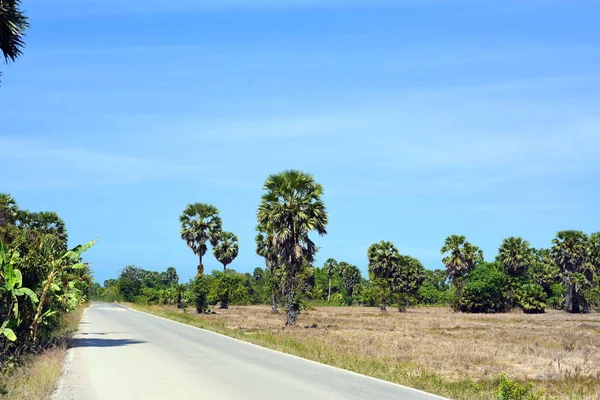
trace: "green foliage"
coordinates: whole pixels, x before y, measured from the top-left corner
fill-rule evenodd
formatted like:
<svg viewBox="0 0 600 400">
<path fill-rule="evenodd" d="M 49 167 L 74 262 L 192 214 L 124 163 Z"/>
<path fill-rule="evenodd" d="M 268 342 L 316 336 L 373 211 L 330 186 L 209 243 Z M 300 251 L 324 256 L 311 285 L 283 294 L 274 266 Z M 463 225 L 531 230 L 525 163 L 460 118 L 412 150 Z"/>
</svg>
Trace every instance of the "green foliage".
<svg viewBox="0 0 600 400">
<path fill-rule="evenodd" d="M 22 55 L 22 50 L 25 46 L 23 38 L 26 30 L 29 28 L 28 18 L 22 11 L 20 7 L 20 0 L 4 0 L 0 2 L 0 48 L 5 62 L 14 61 Z M 0 77 L 3 75 L 0 71 Z"/>
<path fill-rule="evenodd" d="M 264 192 L 262 196 L 257 215 L 259 231 L 265 232 L 269 247 L 281 268 L 281 282 L 280 286 L 287 309 L 287 324 L 291 325 L 295 324 L 300 308 L 299 287 L 303 286 L 303 270 L 314 262 L 314 258 L 318 248 L 308 235 L 314 232 L 322 236 L 327 233 L 326 228 L 328 217 L 322 197 L 323 193 L 323 187 L 315 181 L 312 175 L 292 170 L 268 176 L 263 187 Z"/>
<path fill-rule="evenodd" d="M 533 263 L 535 259 L 534 250 L 527 241 L 520 237 L 510 237 L 505 239 L 504 239 L 499 249 L 498 255 L 496 259 L 497 263 L 501 266 L 508 275 L 512 277 L 517 277 L 523 275 L 526 271 Z"/>
<path fill-rule="evenodd" d="M 420 286 L 423 282 L 425 278 L 425 269 L 419 260 L 409 256 L 401 255 L 398 261 L 398 264 L 392 278 L 392 289 L 398 297 L 399 311 L 405 311 L 411 300 L 416 294 Z"/>
<path fill-rule="evenodd" d="M 532 388 L 532 384 L 522 385 L 517 382 L 510 379 L 503 375 L 502 374 L 496 395 L 496 400 L 540 400 L 544 399 L 544 393 L 540 391 L 534 391 Z"/>
<path fill-rule="evenodd" d="M 508 276 L 494 263 L 482 263 L 469 273 L 467 278 L 467 282 L 464 286 L 462 293 L 458 301 L 459 311 L 478 313 L 485 313 L 504 312 L 507 308 L 507 301 L 505 292 L 507 288 Z"/>
<path fill-rule="evenodd" d="M 197 313 L 203 313 L 209 311 L 209 302 L 210 282 L 210 278 L 206 276 L 202 275 L 197 277 L 192 281 L 190 283 L 190 289 L 192 301 L 196 309 Z"/>
<path fill-rule="evenodd" d="M 517 293 L 517 303 L 519 306 L 525 313 L 532 314 L 544 313 L 545 311 L 547 296 L 542 286 L 535 284 L 525 284 L 520 287 Z"/>
<path fill-rule="evenodd" d="M 216 246 L 213 247 L 213 254 L 218 261 L 224 266 L 224 272 L 226 271 L 226 267 L 233 262 L 238 255 L 239 251 L 238 239 L 237 236 L 230 232 L 222 232 L 219 237 Z"/>
<path fill-rule="evenodd" d="M 456 282 L 467 276 L 475 267 L 479 263 L 483 261 L 483 252 L 476 246 L 467 241 L 465 236 L 457 235 L 453 235 L 446 238 L 440 253 L 445 256 L 442 261 L 446 267 L 450 279 Z"/>
<path fill-rule="evenodd" d="M 247 304 L 250 302 L 249 289 L 248 291 L 249 278 L 242 274 L 237 273 L 234 271 L 230 270 L 225 273 L 216 271 L 213 272 L 209 291 L 211 300 L 215 302 L 220 301 L 221 303 L 221 308 L 227 308 L 230 303 L 241 305 L 242 304 Z"/>
</svg>

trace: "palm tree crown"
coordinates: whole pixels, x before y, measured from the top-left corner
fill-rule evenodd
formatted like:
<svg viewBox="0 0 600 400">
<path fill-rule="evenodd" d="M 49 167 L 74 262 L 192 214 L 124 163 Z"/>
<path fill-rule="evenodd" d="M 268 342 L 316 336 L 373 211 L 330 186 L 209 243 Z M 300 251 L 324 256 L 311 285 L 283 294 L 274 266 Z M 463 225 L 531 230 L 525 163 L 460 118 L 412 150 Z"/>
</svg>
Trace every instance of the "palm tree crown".
<svg viewBox="0 0 600 400">
<path fill-rule="evenodd" d="M 534 250 L 530 246 L 529 242 L 520 237 L 511 237 L 504 239 L 499 249 L 497 260 L 507 273 L 512 276 L 517 276 L 522 274 L 526 269 L 532 265 L 535 259 L 534 254 Z"/>
<path fill-rule="evenodd" d="M 27 17 L 19 10 L 20 0 L 0 0 L 0 50 L 6 62 L 11 61 L 15 61 L 22 53 L 22 49 L 25 44 L 23 40 L 23 36 L 25 31 L 29 26 Z"/>
<path fill-rule="evenodd" d="M 400 260 L 400 255 L 398 250 L 391 241 L 381 241 L 378 243 L 372 244 L 368 249 L 368 258 L 369 262 L 368 269 L 370 274 L 377 278 L 390 279 L 394 274 Z"/>
<path fill-rule="evenodd" d="M 483 252 L 476 246 L 467 241 L 465 236 L 459 235 L 453 235 L 446 238 L 444 245 L 441 249 L 441 255 L 447 254 L 442 260 L 446 267 L 449 275 L 451 279 L 461 278 L 467 275 L 470 271 L 474 269 L 477 263 L 483 261 Z"/>
<path fill-rule="evenodd" d="M 224 267 L 224 272 L 226 272 L 226 268 L 238 255 L 239 249 L 238 240 L 237 236 L 230 232 L 222 232 L 219 238 L 219 241 L 216 246 L 213 247 L 213 253 L 215 257 Z"/>
</svg>

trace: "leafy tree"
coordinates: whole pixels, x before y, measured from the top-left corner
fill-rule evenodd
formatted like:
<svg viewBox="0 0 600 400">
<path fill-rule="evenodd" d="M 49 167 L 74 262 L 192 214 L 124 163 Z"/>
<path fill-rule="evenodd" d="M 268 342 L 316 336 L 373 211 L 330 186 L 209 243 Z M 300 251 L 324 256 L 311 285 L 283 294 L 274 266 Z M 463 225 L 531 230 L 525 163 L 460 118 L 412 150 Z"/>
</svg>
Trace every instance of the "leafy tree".
<svg viewBox="0 0 600 400">
<path fill-rule="evenodd" d="M 237 236 L 230 232 L 222 232 L 218 239 L 218 243 L 213 248 L 213 254 L 218 261 L 223 265 L 223 272 L 226 272 L 227 265 L 231 264 L 235 259 L 238 255 L 239 249 Z"/>
<path fill-rule="evenodd" d="M 534 254 L 534 250 L 527 241 L 520 237 L 510 237 L 505 239 L 504 239 L 499 249 L 499 252 L 496 260 L 509 276 L 516 277 L 523 275 L 529 267 L 533 264 L 535 259 Z"/>
<path fill-rule="evenodd" d="M 20 0 L 0 0 L 0 49 L 6 62 L 10 61 L 14 61 L 22 54 L 22 50 L 25 45 L 23 39 L 24 33 L 29 26 L 27 18 L 20 9 Z"/>
<path fill-rule="evenodd" d="M 386 241 L 382 241 L 371 245 L 368 249 L 368 258 L 369 262 L 368 269 L 371 279 L 375 281 L 381 288 L 382 295 L 380 307 L 382 311 L 387 311 L 387 295 L 391 292 L 392 284 L 392 280 L 398 269 L 398 265 L 400 261 L 400 255 L 398 249 L 394 246 L 392 242 Z"/>
<path fill-rule="evenodd" d="M 552 240 L 553 246 L 551 250 L 551 254 L 556 264 L 561 270 L 562 276 L 567 288 L 566 297 L 565 311 L 572 313 L 586 312 L 589 308 L 586 300 L 582 293 L 583 289 L 590 283 L 591 273 L 593 269 L 593 265 L 590 261 L 590 240 L 584 232 L 571 230 L 558 232 L 556 238 Z"/>
<path fill-rule="evenodd" d="M 256 267 L 253 272 L 252 276 L 253 280 L 258 281 L 262 280 L 264 276 L 264 271 L 262 268 L 258 267 Z"/>
<path fill-rule="evenodd" d="M 322 197 L 323 193 L 323 187 L 315 181 L 312 175 L 294 170 L 289 170 L 268 177 L 263 188 L 265 192 L 258 210 L 258 224 L 272 234 L 273 243 L 282 267 L 282 289 L 287 308 L 287 325 L 294 325 L 300 310 L 300 300 L 297 296 L 303 283 L 301 279 L 307 266 L 314 262 L 314 257 L 318 249 L 308 235 L 315 230 L 320 235 L 325 235 L 328 217 Z"/>
<path fill-rule="evenodd" d="M 360 283 L 361 279 L 361 274 L 359 269 L 354 265 L 344 262 L 340 262 L 338 265 L 338 270 L 341 276 L 343 286 L 347 294 L 352 297 L 354 290 L 355 286 Z"/>
<path fill-rule="evenodd" d="M 330 258 L 325 261 L 324 267 L 323 267 L 327 274 L 328 278 L 328 294 L 327 301 L 329 302 L 331 298 L 331 284 L 332 278 L 337 271 L 338 269 L 338 264 L 336 260 L 332 258 Z"/>
<path fill-rule="evenodd" d="M 392 289 L 398 296 L 399 312 L 404 312 L 409 304 L 409 299 L 416 294 L 420 286 L 423 282 L 425 278 L 425 269 L 419 260 L 409 256 L 401 255 L 398 261 L 398 265 L 392 277 Z"/>
<path fill-rule="evenodd" d="M 207 251 L 207 242 L 210 242 L 212 246 L 216 246 L 222 230 L 222 222 L 217 208 L 211 205 L 202 203 L 194 203 L 187 206 L 180 218 L 181 226 L 181 236 L 188 246 L 199 259 L 197 274 L 199 276 L 204 275 L 204 266 L 201 260 Z"/>
<path fill-rule="evenodd" d="M 173 267 L 168 267 L 166 271 L 160 274 L 160 278 L 161 282 L 164 286 L 171 287 L 179 284 L 179 277 L 175 268 Z"/>
<path fill-rule="evenodd" d="M 489 313 L 502 312 L 506 311 L 508 304 L 506 296 L 506 291 L 508 280 L 508 275 L 494 263 L 481 263 L 468 274 L 467 281 L 464 286 L 462 296 L 458 299 L 460 311 L 475 313 Z"/>
<path fill-rule="evenodd" d="M 441 254 L 446 256 L 442 260 L 446 267 L 449 277 L 455 284 L 466 276 L 469 272 L 473 270 L 478 263 L 483 261 L 483 252 L 476 246 L 467 241 L 465 236 L 453 235 L 446 238 L 444 245 L 441 249 Z"/>
<path fill-rule="evenodd" d="M 221 303 L 220 308 L 227 309 L 231 301 L 240 304 L 247 303 L 249 299 L 248 293 L 248 289 L 245 275 L 237 273 L 231 270 L 224 273 L 216 271 L 212 274 L 214 278 L 211 287 L 211 297 L 216 301 L 220 301 Z"/>
</svg>

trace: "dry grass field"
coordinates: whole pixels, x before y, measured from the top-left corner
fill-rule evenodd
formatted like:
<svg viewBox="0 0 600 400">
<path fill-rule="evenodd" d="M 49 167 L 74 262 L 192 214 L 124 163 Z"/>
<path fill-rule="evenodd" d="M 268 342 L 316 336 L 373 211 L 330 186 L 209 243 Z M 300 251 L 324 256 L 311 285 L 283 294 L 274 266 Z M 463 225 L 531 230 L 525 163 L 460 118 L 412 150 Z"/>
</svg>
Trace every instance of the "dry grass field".
<svg viewBox="0 0 600 400">
<path fill-rule="evenodd" d="M 496 314 L 460 314 L 444 308 L 415 308 L 403 314 L 392 311 L 381 313 L 378 309 L 354 307 L 326 307 L 310 308 L 301 314 L 297 328 L 283 328 L 283 315 L 272 315 L 268 307 L 250 306 L 219 310 L 213 315 L 196 315 L 191 309 L 185 314 L 175 308 L 155 307 L 141 307 L 148 311 L 247 340 L 261 345 L 454 398 L 492 398 L 497 385 L 498 376 L 503 373 L 519 382 L 534 382 L 535 389 L 543 389 L 549 397 L 576 399 L 600 399 L 600 314 L 574 315 L 553 311 L 540 315 L 527 315 L 520 313 Z"/>
</svg>

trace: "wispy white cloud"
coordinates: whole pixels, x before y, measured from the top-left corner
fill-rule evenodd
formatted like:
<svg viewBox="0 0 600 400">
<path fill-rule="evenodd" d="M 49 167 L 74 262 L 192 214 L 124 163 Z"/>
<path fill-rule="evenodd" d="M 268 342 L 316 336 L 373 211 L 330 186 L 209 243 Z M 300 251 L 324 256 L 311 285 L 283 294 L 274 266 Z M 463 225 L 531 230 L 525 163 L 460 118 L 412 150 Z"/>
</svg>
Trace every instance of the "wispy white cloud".
<svg viewBox="0 0 600 400">
<path fill-rule="evenodd" d="M 67 144 L 59 146 L 44 140 L 36 140 L 29 138 L 0 136 L 1 160 L 14 166 L 14 174 L 7 178 L 13 180 L 13 184 L 22 185 L 25 181 L 27 187 L 64 187 L 115 184 L 124 184 L 164 179 L 183 176 L 200 177 L 208 171 L 216 171 L 224 167 L 216 165 L 207 166 L 197 165 L 190 165 L 174 162 L 168 159 L 135 157 L 130 155 L 73 147 Z"/>
</svg>

